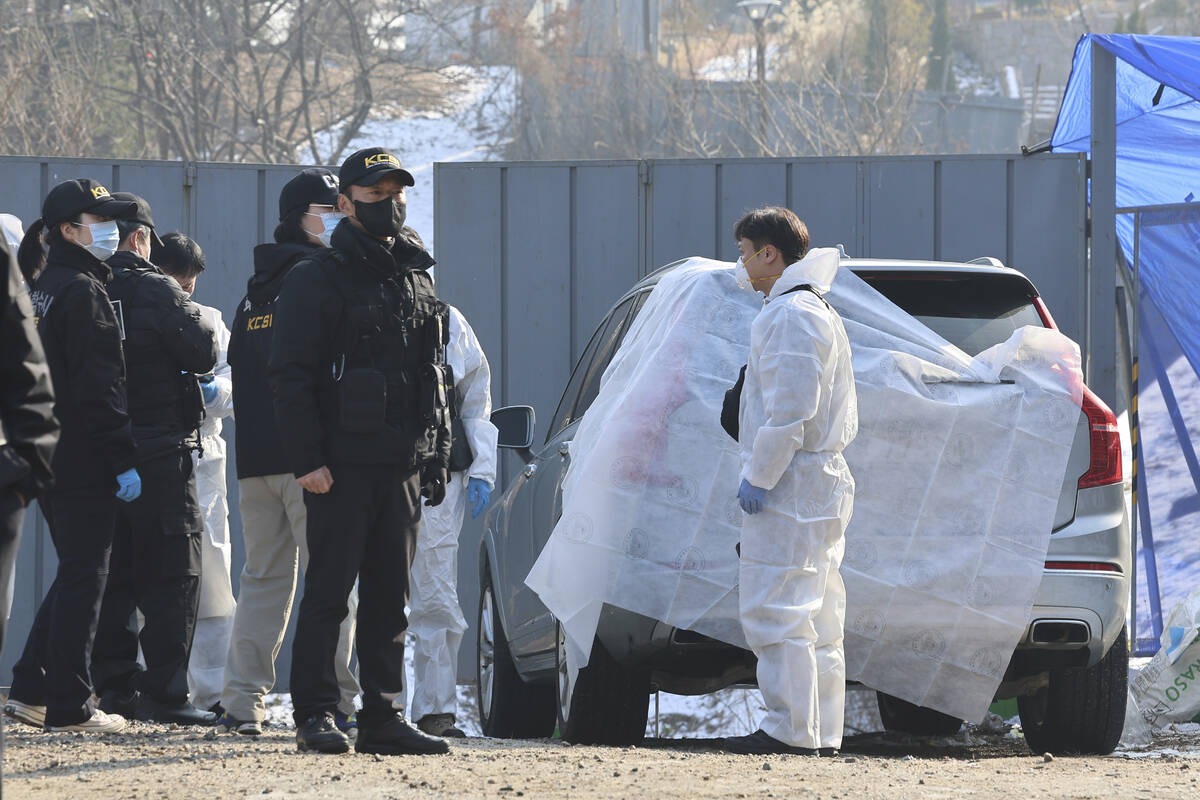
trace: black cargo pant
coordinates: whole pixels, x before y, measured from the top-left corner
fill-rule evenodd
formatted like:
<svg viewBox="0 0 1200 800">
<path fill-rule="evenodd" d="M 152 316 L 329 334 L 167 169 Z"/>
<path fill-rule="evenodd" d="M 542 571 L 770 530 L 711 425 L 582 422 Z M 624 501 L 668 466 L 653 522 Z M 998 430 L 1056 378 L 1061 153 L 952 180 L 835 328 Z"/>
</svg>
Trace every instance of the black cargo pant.
<svg viewBox="0 0 1200 800">
<path fill-rule="evenodd" d="M 8 487 L 0 489 L 0 654 L 2 654 L 8 618 L 11 608 L 8 599 L 8 591 L 12 582 L 15 578 L 14 571 L 19 545 L 21 529 L 24 516 L 24 507 L 16 491 Z M 3 715 L 0 715 L 0 776 L 3 769 L 2 761 L 4 749 Z"/>
<path fill-rule="evenodd" d="M 405 705 L 404 638 L 408 623 L 404 610 L 408 598 L 409 578 L 420 517 L 419 476 L 415 470 L 394 465 L 329 464 L 334 482 L 331 491 L 323 496 L 305 492 L 309 557 L 293 648 L 290 683 L 296 724 L 300 726 L 313 714 L 336 711 L 340 696 L 334 665 L 340 625 L 348 613 L 347 597 L 358 577 L 357 650 L 364 705 L 357 718 L 363 728 L 380 724 Z"/>
<path fill-rule="evenodd" d="M 198 609 L 201 568 L 201 538 L 203 524 L 190 452 L 178 451 L 148 461 L 136 467 L 142 479 L 142 496 L 120 509 L 113 546 L 111 572 L 105 592 L 92 660 L 92 672 L 98 693 L 139 691 L 158 702 L 173 705 L 188 700 L 187 668 Z M 147 668 L 143 670 L 137 662 L 139 640 Z M 139 637 L 135 611 L 143 613 L 144 624 Z"/>
<path fill-rule="evenodd" d="M 8 617 L 11 611 L 8 594 L 15 576 L 15 564 L 18 554 L 21 530 L 24 517 L 24 506 L 21 498 L 16 490 L 10 487 L 0 488 L 0 654 L 3 650 Z"/>
<path fill-rule="evenodd" d="M 85 721 L 93 714 L 90 702 L 92 688 L 88 667 L 109 568 L 109 559 L 118 504 L 114 486 L 88 490 L 50 491 L 39 502 L 48 523 L 58 559 L 56 576 L 38 611 L 21 657 L 14 667 L 11 697 L 27 704 L 46 707 L 46 725 L 65 726 Z"/>
</svg>

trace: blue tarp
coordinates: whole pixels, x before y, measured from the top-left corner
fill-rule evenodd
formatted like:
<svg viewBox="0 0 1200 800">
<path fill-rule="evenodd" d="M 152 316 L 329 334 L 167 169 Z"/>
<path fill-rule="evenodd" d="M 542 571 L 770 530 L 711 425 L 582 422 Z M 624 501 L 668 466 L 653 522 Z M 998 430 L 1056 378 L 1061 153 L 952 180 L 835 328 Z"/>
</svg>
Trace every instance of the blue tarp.
<svg viewBox="0 0 1200 800">
<path fill-rule="evenodd" d="M 1139 593 L 1159 591 L 1166 609 L 1200 583 L 1195 529 L 1200 521 L 1197 488 L 1200 484 L 1191 429 L 1197 426 L 1200 350 L 1200 216 L 1189 210 L 1143 213 L 1138 245 L 1141 347 L 1139 355 L 1142 423 L 1140 493 L 1143 545 L 1139 560 Z M 1076 46 L 1072 71 L 1051 143 L 1055 151 L 1090 152 L 1092 84 L 1091 47 L 1095 42 L 1116 57 L 1116 200 L 1118 208 L 1200 202 L 1200 38 L 1126 35 L 1085 35 Z M 1117 216 L 1117 236 L 1128 263 L 1134 264 L 1134 216 L 1124 213 Z M 1151 606 L 1157 611 L 1157 596 L 1138 601 L 1139 649 L 1153 649 L 1146 638 L 1151 629 Z M 1147 585 L 1145 579 L 1157 559 L 1160 586 Z"/>
</svg>

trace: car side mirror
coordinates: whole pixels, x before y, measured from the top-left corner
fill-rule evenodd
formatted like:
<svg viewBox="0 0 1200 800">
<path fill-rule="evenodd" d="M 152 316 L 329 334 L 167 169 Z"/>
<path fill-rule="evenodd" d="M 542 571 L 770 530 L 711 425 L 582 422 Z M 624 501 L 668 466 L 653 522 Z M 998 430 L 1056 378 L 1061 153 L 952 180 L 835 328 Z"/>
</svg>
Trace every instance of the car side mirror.
<svg viewBox="0 0 1200 800">
<path fill-rule="evenodd" d="M 491 422 L 498 428 L 498 447 L 513 450 L 526 463 L 530 463 L 533 459 L 532 447 L 534 439 L 536 420 L 535 410 L 530 406 L 510 406 L 495 410 L 491 415 Z"/>
</svg>

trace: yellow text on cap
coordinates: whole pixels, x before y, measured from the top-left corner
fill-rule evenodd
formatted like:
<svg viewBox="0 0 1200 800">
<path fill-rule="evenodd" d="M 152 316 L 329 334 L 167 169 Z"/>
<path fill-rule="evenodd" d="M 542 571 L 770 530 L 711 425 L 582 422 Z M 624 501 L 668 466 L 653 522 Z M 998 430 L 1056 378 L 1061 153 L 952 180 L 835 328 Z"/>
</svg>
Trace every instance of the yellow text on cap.
<svg viewBox="0 0 1200 800">
<path fill-rule="evenodd" d="M 400 161 L 393 155 L 388 153 L 372 154 L 366 157 L 364 163 L 364 167 L 370 167 L 379 164 L 390 164 L 400 168 Z"/>
<path fill-rule="evenodd" d="M 103 186 L 98 185 L 90 189 L 94 199 L 97 199 L 108 196 L 110 195 L 109 191 Z"/>
</svg>

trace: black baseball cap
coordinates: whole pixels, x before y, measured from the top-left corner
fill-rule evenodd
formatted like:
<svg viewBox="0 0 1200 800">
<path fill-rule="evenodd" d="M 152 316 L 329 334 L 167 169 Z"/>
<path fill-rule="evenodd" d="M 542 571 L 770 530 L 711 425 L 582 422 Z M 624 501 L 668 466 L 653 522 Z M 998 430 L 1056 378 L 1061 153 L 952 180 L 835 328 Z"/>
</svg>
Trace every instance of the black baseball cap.
<svg viewBox="0 0 1200 800">
<path fill-rule="evenodd" d="M 279 216 L 281 220 L 294 210 L 314 204 L 321 205 L 336 206 L 338 190 L 338 178 L 329 170 L 322 168 L 309 168 L 303 170 L 284 185 L 279 198 Z"/>
<path fill-rule="evenodd" d="M 133 212 L 134 203 L 116 198 L 102 184 L 90 179 L 75 179 L 60 183 L 50 190 L 42 204 L 42 222 L 49 228 L 68 221 L 82 213 L 87 213 L 112 218 L 124 217 Z"/>
<path fill-rule="evenodd" d="M 152 247 L 162 248 L 162 242 L 155 230 L 155 224 L 151 215 L 151 207 L 145 199 L 135 194 L 126 192 L 117 192 L 112 195 L 118 200 L 132 202 L 135 208 L 132 212 L 120 216 L 121 219 L 132 220 L 149 228 L 151 232 Z"/>
<path fill-rule="evenodd" d="M 352 185 L 371 186 L 387 175 L 397 173 L 407 186 L 413 186 L 415 181 L 411 173 L 403 168 L 398 157 L 383 148 L 375 147 L 356 151 L 343 162 L 339 172 L 339 180 L 341 187 L 348 187 Z"/>
</svg>

